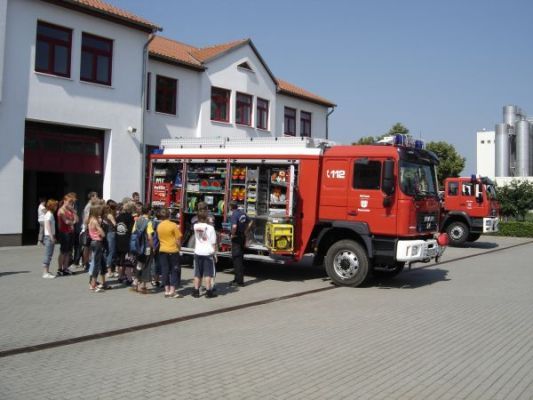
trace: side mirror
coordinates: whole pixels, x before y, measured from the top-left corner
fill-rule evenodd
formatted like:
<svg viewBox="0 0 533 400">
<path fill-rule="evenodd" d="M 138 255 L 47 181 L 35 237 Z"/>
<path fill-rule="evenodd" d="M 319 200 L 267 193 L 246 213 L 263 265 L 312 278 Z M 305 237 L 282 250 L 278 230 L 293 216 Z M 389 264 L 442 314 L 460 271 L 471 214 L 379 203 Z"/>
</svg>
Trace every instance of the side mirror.
<svg viewBox="0 0 533 400">
<path fill-rule="evenodd" d="M 394 192 L 394 160 L 385 160 L 383 166 L 384 164 L 384 170 L 382 188 L 383 192 L 388 196 L 392 195 Z"/>
</svg>

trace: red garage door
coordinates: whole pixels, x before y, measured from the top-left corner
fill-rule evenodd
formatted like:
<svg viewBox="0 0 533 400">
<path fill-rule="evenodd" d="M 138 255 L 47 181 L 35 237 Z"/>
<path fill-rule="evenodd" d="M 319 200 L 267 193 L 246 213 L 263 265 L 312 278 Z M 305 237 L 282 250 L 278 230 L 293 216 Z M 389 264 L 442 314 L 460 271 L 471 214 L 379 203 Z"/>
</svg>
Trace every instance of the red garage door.
<svg viewBox="0 0 533 400">
<path fill-rule="evenodd" d="M 26 170 L 54 172 L 64 172 L 90 174 L 103 174 L 103 143 L 104 135 L 103 131 L 99 131 L 29 122 L 26 125 L 24 164 Z"/>
</svg>

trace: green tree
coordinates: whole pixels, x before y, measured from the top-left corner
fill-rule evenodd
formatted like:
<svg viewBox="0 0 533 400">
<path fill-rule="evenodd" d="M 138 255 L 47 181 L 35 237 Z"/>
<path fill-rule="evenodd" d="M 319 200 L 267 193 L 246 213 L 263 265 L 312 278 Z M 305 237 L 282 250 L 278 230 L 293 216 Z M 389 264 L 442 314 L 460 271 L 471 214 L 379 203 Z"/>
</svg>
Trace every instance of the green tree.
<svg viewBox="0 0 533 400">
<path fill-rule="evenodd" d="M 372 136 L 368 136 L 364 137 L 361 137 L 357 142 L 353 142 L 352 145 L 363 145 L 374 144 L 376 140 L 376 138 Z"/>
<path fill-rule="evenodd" d="M 409 129 L 405 127 L 402 123 L 398 122 L 392 126 L 386 134 L 380 136 L 382 137 L 387 136 L 391 136 L 397 134 L 402 134 L 409 135 Z"/>
<path fill-rule="evenodd" d="M 391 127 L 387 133 L 381 135 L 375 136 L 368 136 L 362 137 L 357 141 L 352 143 L 352 145 L 363 145 L 372 144 L 382 139 L 387 136 L 392 136 L 396 134 L 404 134 L 409 136 L 409 130 L 402 124 L 398 122 Z"/>
<path fill-rule="evenodd" d="M 440 161 L 437 170 L 437 177 L 439 182 L 439 186 L 442 187 L 444 180 L 449 177 L 458 177 L 465 165 L 465 158 L 458 153 L 453 145 L 442 141 L 432 142 L 427 143 L 426 148 L 427 150 L 431 151 L 437 155 Z"/>
<path fill-rule="evenodd" d="M 530 209 L 533 209 L 533 184 L 525 180 L 524 181 L 512 180 L 509 184 L 500 187 L 496 187 L 497 198 L 500 203 L 500 214 L 507 219 L 510 217 L 515 218 L 520 220 L 524 220 L 526 215 Z"/>
</svg>

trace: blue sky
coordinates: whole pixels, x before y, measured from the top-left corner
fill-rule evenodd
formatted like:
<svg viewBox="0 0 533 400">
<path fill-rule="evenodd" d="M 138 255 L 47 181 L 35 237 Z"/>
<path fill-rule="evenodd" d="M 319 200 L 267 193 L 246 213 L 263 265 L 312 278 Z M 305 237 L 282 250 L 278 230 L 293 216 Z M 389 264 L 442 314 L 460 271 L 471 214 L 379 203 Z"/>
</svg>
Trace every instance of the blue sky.
<svg viewBox="0 0 533 400">
<path fill-rule="evenodd" d="M 443 140 L 452 143 L 467 160 L 465 174 L 475 171 L 475 134 L 478 129 L 491 129 L 502 120 L 502 107 L 507 104 L 516 104 L 533 117 L 533 0 L 453 0 L 439 1 L 423 0 L 325 1 L 311 0 L 229 1 L 107 0 L 112 4 L 135 13 L 164 27 L 162 35 L 199 47 L 244 38 L 251 38 L 274 75 L 329 99 L 339 105 L 331 117 L 330 138 L 341 143 L 350 143 L 362 136 L 383 134 L 396 122 L 401 122 L 417 137 L 421 136 L 428 141 Z"/>
</svg>

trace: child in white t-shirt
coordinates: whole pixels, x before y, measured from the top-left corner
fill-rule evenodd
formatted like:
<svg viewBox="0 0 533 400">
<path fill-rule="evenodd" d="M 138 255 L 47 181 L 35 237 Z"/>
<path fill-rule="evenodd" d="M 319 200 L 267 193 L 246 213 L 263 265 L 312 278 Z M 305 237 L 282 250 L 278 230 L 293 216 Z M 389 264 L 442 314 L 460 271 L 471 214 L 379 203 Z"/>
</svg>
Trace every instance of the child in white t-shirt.
<svg viewBox="0 0 533 400">
<path fill-rule="evenodd" d="M 198 222 L 193 225 L 195 238 L 194 259 L 194 286 L 193 297 L 200 297 L 199 290 L 202 278 L 204 278 L 204 284 L 206 288 L 206 298 L 212 298 L 217 296 L 213 291 L 212 287 L 215 270 L 216 245 L 217 241 L 216 233 L 214 227 L 208 223 L 208 212 L 207 205 L 199 204 L 198 209 Z"/>
</svg>

